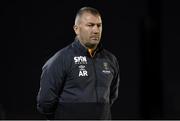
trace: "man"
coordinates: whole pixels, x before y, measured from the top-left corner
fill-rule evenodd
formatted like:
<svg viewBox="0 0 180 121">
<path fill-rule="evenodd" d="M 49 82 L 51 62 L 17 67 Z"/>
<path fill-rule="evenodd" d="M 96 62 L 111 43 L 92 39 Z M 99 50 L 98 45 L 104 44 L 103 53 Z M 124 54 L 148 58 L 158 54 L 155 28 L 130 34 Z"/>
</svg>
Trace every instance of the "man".
<svg viewBox="0 0 180 121">
<path fill-rule="evenodd" d="M 49 59 L 43 67 L 40 84 L 40 89 L 37 98 L 37 107 L 40 112 L 45 115 L 49 118 L 62 119 L 111 119 L 110 111 L 110 107 L 117 98 L 118 97 L 119 75 L 119 67 L 118 62 L 115 56 L 108 51 L 103 48 L 101 42 L 100 42 L 102 30 L 102 22 L 100 14 L 96 9 L 89 7 L 82 7 L 77 13 L 75 21 L 74 30 L 77 35 L 74 42 L 66 47 L 57 52 L 54 56 Z"/>
</svg>

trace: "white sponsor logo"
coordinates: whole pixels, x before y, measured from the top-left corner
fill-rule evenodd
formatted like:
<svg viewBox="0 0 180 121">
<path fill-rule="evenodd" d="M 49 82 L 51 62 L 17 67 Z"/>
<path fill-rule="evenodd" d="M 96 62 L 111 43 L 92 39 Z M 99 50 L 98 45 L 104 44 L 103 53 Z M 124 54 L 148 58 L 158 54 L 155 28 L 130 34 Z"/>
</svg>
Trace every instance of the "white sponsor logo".
<svg viewBox="0 0 180 121">
<path fill-rule="evenodd" d="M 88 76 L 88 74 L 86 70 L 84 65 L 80 65 L 79 68 L 79 77 L 82 76 Z"/>
<path fill-rule="evenodd" d="M 74 57 L 74 60 L 75 64 L 87 64 L 87 60 L 85 56 L 77 56 L 79 57 Z"/>
<path fill-rule="evenodd" d="M 112 73 L 108 70 L 103 70 L 102 72 L 107 74 Z"/>
</svg>

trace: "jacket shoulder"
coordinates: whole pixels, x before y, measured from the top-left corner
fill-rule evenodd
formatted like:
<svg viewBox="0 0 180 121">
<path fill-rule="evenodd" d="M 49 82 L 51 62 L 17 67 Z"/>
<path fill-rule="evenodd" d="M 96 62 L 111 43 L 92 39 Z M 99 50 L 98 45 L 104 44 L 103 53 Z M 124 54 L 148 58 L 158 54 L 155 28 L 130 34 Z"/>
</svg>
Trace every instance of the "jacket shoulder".
<svg viewBox="0 0 180 121">
<path fill-rule="evenodd" d="M 68 58 L 67 60 L 68 56 L 66 55 L 70 55 L 72 53 L 71 50 L 72 52 L 72 47 L 70 43 L 69 45 L 59 50 L 46 61 L 43 67 L 43 68 L 47 66 L 50 66 L 55 64 L 55 65 L 62 62 L 63 63 L 64 63 L 66 59 L 67 62 Z"/>
</svg>

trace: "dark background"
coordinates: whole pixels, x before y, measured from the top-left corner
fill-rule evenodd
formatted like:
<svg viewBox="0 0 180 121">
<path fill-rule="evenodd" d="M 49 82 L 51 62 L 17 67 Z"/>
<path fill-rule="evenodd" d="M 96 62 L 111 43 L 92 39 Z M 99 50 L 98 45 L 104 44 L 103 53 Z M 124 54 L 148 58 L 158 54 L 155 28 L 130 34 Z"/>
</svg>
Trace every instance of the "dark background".
<svg viewBox="0 0 180 121">
<path fill-rule="evenodd" d="M 112 108 L 113 119 L 180 119 L 180 47 L 180 9 L 178 0 L 120 0 L 60 0 L 38 1 L 34 0 L 28 1 L 24 0 L 12 1 L 6 0 L 0 4 L 3 13 L 1 15 L 1 46 L 2 51 L 1 60 L 2 60 L 1 67 L 2 75 L 0 87 L 0 115 L 1 119 L 41 119 L 45 118 L 36 111 L 36 96 L 38 92 L 41 69 L 46 60 L 50 58 L 53 54 L 73 41 L 75 35 L 73 29 L 75 14 L 80 7 L 87 6 L 91 6 L 96 8 L 102 13 L 103 25 L 103 33 L 102 38 L 104 46 L 109 50 L 116 55 L 119 61 L 121 73 L 121 78 L 119 90 L 119 97 Z"/>
</svg>

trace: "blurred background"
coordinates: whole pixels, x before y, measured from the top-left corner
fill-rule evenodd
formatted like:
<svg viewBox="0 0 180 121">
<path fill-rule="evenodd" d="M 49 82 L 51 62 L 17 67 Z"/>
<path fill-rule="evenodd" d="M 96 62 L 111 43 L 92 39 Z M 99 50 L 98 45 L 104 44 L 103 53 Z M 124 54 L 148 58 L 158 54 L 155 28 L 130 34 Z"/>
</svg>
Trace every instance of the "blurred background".
<svg viewBox="0 0 180 121">
<path fill-rule="evenodd" d="M 75 36 L 73 29 L 74 20 L 77 10 L 84 6 L 89 6 L 97 8 L 102 13 L 103 27 L 103 32 L 102 39 L 104 47 L 116 55 L 119 61 L 121 78 L 118 98 L 112 107 L 112 113 L 113 119 L 180 119 L 180 44 L 180 12 L 179 1 L 175 0 L 124 0 L 120 1 L 116 0 L 66 0 L 54 1 L 21 0 L 13 1 L 7 0 L 0 3 L 2 9 L 1 20 L 1 42 L 2 48 L 1 54 L 2 65 L 1 70 L 3 71 L 0 83 L 0 119 L 45 119 L 36 109 L 36 98 L 39 88 L 39 82 L 41 73 L 41 69 L 44 64 L 53 54 L 73 41 Z"/>
</svg>

